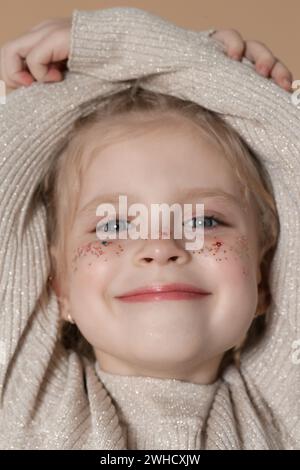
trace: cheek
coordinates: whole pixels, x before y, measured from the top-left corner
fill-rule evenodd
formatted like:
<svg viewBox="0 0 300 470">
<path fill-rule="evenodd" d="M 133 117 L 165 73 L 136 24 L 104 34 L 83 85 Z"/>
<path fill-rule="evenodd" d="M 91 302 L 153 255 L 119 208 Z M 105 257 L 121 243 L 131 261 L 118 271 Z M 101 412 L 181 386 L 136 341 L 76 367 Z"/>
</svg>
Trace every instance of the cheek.
<svg viewBox="0 0 300 470">
<path fill-rule="evenodd" d="M 108 271 L 118 258 L 123 254 L 124 250 L 120 242 L 104 241 L 97 241 L 99 240 L 87 243 L 81 245 L 73 251 L 71 262 L 71 271 L 73 279 L 83 276 L 89 277 L 95 274 L 95 271 Z"/>
<path fill-rule="evenodd" d="M 199 270 L 205 269 L 207 285 L 211 285 L 212 290 L 214 294 L 214 306 L 216 313 L 214 320 L 220 327 L 221 321 L 225 329 L 228 324 L 232 325 L 233 321 L 237 332 L 247 328 L 251 322 L 256 309 L 257 299 L 256 267 L 255 263 L 256 259 L 253 253 L 250 241 L 246 236 L 237 236 L 231 240 L 223 238 L 214 237 L 206 243 L 203 249 L 194 253 L 195 257 L 199 256 L 198 261 L 200 265 Z M 234 327 L 231 332 L 234 334 Z"/>
<path fill-rule="evenodd" d="M 246 236 L 237 236 L 232 240 L 227 240 L 223 238 L 215 236 L 204 243 L 204 247 L 200 250 L 191 252 L 196 256 L 200 255 L 202 256 L 198 258 L 202 265 L 203 259 L 207 261 L 209 269 L 214 271 L 214 274 L 221 277 L 231 275 L 231 279 L 237 279 L 243 282 L 249 282 L 249 281 L 255 272 L 255 268 L 253 256 L 251 256 L 251 248 L 249 240 Z"/>
<path fill-rule="evenodd" d="M 82 333 L 89 341 L 95 332 L 95 325 L 101 324 L 110 308 L 109 287 L 113 281 L 121 257 L 125 251 L 120 241 L 114 241 L 102 242 L 98 240 L 82 244 L 72 251 L 70 281 L 70 303 L 73 317 Z"/>
<path fill-rule="evenodd" d="M 70 296 L 74 307 L 79 311 L 79 306 L 86 305 L 91 302 L 106 301 L 107 291 L 116 273 L 117 267 L 124 252 L 124 249 L 119 241 L 113 242 L 109 241 L 104 243 L 98 240 L 91 242 L 82 244 L 73 251 L 71 262 L 70 289 Z"/>
<path fill-rule="evenodd" d="M 211 308 L 214 313 L 209 318 L 209 327 L 216 351 L 223 352 L 238 344 L 246 334 L 252 322 L 256 308 L 258 295 L 257 291 L 256 276 L 256 260 L 250 240 L 245 236 L 238 236 L 229 240 L 224 237 L 220 238 L 214 237 L 206 243 L 200 253 L 195 253 L 194 256 L 199 256 L 198 260 L 201 265 L 200 269 L 203 271 L 205 265 L 207 268 L 205 271 L 208 285 L 211 285 L 213 294 Z"/>
</svg>

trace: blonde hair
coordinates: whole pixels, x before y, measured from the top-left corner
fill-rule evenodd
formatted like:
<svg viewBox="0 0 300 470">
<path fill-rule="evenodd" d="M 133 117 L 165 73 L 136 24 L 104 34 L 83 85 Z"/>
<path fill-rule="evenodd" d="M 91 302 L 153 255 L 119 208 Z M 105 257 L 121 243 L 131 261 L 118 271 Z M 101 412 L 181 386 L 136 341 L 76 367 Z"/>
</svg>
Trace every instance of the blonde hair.
<svg viewBox="0 0 300 470">
<path fill-rule="evenodd" d="M 220 371 L 234 359 L 238 366 L 241 350 L 258 341 L 266 327 L 268 309 L 272 301 L 269 285 L 269 272 L 279 236 L 279 221 L 271 183 L 267 172 L 260 160 L 233 128 L 220 115 L 193 102 L 176 97 L 146 90 L 139 85 L 139 80 L 132 80 L 132 87 L 101 99 L 95 110 L 88 115 L 77 119 L 59 155 L 54 159 L 41 184 L 38 192 L 42 197 L 48 211 L 47 224 L 47 232 L 49 247 L 55 246 L 57 250 L 57 259 L 61 260 L 58 265 L 51 257 L 51 277 L 57 279 L 61 285 L 67 276 L 68 268 L 66 243 L 76 213 L 84 171 L 96 152 L 123 136 L 146 132 L 146 128 L 158 126 L 159 121 L 177 117 L 185 118 L 222 150 L 224 157 L 228 159 L 241 185 L 245 201 L 254 205 L 259 218 L 258 231 L 258 242 L 261 254 L 261 262 L 260 266 L 262 279 L 258 287 L 257 317 L 253 321 L 242 343 L 224 354 Z M 61 339 L 66 348 L 72 348 L 94 360 L 95 356 L 92 347 L 81 334 L 76 326 L 62 320 Z M 92 142 L 97 132 L 97 146 Z M 47 287 L 46 296 L 50 294 Z M 47 297 L 43 300 L 47 305 Z"/>
</svg>

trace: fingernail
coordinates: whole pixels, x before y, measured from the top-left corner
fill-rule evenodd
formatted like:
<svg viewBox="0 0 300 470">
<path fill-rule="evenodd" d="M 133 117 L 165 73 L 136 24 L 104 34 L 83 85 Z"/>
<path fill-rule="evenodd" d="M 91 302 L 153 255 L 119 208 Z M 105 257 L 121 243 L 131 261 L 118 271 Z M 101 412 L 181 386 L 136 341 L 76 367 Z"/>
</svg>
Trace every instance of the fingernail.
<svg viewBox="0 0 300 470">
<path fill-rule="evenodd" d="M 22 82 L 23 84 L 27 86 L 28 86 L 32 84 L 33 80 L 31 77 L 27 76 L 22 80 Z"/>
<path fill-rule="evenodd" d="M 259 71 L 264 75 L 268 75 L 269 71 L 269 68 L 267 66 L 263 65 L 259 67 Z"/>
<path fill-rule="evenodd" d="M 282 80 L 282 83 L 289 89 L 291 89 L 291 81 L 289 79 L 285 78 Z"/>
</svg>

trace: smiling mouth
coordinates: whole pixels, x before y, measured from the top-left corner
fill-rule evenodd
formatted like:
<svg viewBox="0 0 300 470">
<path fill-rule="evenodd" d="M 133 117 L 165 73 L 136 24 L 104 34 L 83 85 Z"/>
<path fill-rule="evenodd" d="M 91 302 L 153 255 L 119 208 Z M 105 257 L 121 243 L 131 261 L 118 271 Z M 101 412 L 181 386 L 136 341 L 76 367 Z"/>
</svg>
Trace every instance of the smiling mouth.
<svg viewBox="0 0 300 470">
<path fill-rule="evenodd" d="M 186 283 L 178 282 L 160 283 L 162 282 L 155 282 L 123 293 L 115 298 L 124 302 L 148 302 L 168 300 L 200 300 L 212 294 L 195 285 Z"/>
<path fill-rule="evenodd" d="M 198 293 L 196 292 L 174 291 L 170 291 L 166 292 L 152 292 L 123 296 L 117 297 L 118 300 L 125 302 L 148 302 L 168 300 L 200 300 L 206 297 L 211 294 Z"/>
</svg>

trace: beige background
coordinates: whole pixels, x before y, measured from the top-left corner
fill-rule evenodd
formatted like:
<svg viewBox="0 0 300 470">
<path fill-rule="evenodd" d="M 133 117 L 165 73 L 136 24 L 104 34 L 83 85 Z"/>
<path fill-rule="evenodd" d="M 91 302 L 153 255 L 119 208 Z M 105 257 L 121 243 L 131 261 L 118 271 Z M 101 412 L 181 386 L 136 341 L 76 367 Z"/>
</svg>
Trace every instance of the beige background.
<svg viewBox="0 0 300 470">
<path fill-rule="evenodd" d="M 279 58 L 291 71 L 294 79 L 300 79 L 300 0 L 161 0 L 143 0 L 139 1 L 129 0 L 101 0 L 53 0 L 49 1 L 39 0 L 0 0 L 1 13 L 0 18 L 0 47 L 6 42 L 20 35 L 40 22 L 50 18 L 70 16 L 74 9 L 88 10 L 120 6 L 130 6 L 142 8 L 159 15 L 181 26 L 197 30 L 213 28 L 218 29 L 233 28 L 239 31 L 245 39 L 254 39 L 262 42 L 270 48 L 275 56 Z"/>
</svg>

